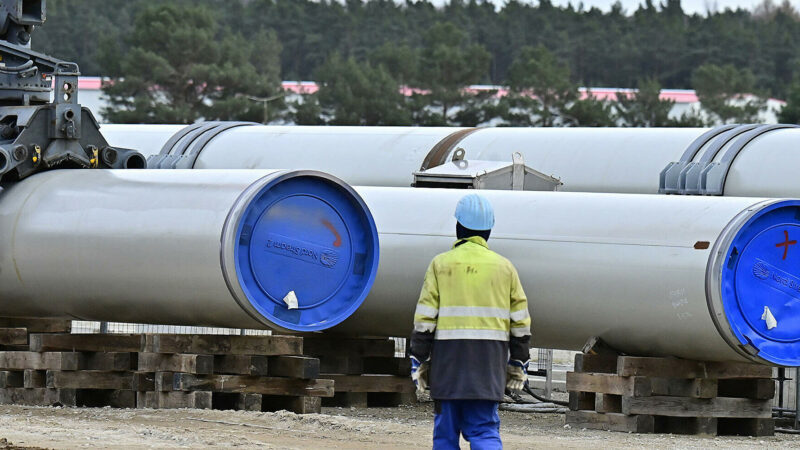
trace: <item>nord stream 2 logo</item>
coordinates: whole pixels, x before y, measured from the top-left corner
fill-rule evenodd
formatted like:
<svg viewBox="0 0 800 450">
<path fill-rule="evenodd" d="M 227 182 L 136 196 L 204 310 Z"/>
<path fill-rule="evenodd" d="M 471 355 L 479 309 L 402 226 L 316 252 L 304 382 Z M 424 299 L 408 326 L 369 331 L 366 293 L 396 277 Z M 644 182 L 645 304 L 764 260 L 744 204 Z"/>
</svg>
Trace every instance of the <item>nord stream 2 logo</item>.
<svg viewBox="0 0 800 450">
<path fill-rule="evenodd" d="M 291 238 L 276 234 L 270 234 L 267 239 L 265 245 L 267 251 L 285 256 L 296 258 L 311 263 L 319 264 L 325 267 L 332 268 L 338 263 L 338 253 L 330 249 L 309 242 Z"/>
<path fill-rule="evenodd" d="M 800 293 L 800 279 L 760 259 L 756 259 L 752 269 L 753 275 L 757 278 L 796 297 Z"/>
</svg>

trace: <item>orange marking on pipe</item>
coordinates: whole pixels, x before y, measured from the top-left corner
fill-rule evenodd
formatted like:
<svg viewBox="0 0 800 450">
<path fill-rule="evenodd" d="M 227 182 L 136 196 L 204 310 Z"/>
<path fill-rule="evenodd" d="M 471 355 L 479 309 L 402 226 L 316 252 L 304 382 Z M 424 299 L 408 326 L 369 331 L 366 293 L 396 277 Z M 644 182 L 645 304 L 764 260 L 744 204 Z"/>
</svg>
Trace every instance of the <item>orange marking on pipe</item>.
<svg viewBox="0 0 800 450">
<path fill-rule="evenodd" d="M 322 224 L 327 228 L 335 235 L 336 239 L 333 244 L 334 247 L 339 247 L 342 245 L 342 241 L 341 237 L 339 233 L 331 222 L 326 219 L 322 219 Z"/>
</svg>

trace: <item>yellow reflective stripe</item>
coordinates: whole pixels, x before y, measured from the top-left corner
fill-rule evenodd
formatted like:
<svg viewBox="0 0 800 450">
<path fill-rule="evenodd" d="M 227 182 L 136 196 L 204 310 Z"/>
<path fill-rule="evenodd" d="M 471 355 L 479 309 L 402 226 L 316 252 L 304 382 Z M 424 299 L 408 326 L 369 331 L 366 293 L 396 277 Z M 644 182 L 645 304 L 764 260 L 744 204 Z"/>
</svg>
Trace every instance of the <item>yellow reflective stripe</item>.
<svg viewBox="0 0 800 450">
<path fill-rule="evenodd" d="M 432 318 L 436 318 L 439 313 L 439 309 L 420 303 L 416 306 L 415 316 L 422 316 Z"/>
<path fill-rule="evenodd" d="M 491 307 L 471 306 L 450 306 L 440 308 L 439 313 L 439 317 L 491 317 L 505 319 L 509 319 L 511 315 L 507 309 Z"/>
<path fill-rule="evenodd" d="M 521 310 L 515 311 L 510 313 L 510 319 L 513 321 L 518 322 L 530 317 L 529 312 L 526 308 Z"/>
<path fill-rule="evenodd" d="M 440 340 L 470 339 L 475 340 L 483 340 L 506 341 L 510 338 L 508 331 L 480 329 L 436 329 L 435 339 Z"/>
<path fill-rule="evenodd" d="M 501 330 L 507 333 L 510 328 L 510 323 L 508 319 L 505 319 L 493 317 L 479 317 L 449 316 L 447 317 L 439 317 L 437 322 L 440 329 L 454 329 L 467 328 L 482 329 Z"/>
</svg>

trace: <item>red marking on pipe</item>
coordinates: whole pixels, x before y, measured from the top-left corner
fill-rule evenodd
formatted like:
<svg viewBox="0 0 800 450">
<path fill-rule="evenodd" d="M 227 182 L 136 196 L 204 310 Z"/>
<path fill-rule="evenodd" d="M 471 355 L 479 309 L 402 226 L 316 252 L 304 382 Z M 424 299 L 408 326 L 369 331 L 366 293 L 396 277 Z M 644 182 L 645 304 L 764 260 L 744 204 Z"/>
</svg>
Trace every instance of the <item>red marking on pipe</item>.
<svg viewBox="0 0 800 450">
<path fill-rule="evenodd" d="M 340 247 L 342 244 L 342 240 L 340 235 L 336 229 L 333 224 L 326 219 L 322 219 L 322 224 L 327 228 L 335 235 L 336 239 L 333 244 L 334 247 Z"/>
<path fill-rule="evenodd" d="M 784 251 L 782 259 L 785 260 L 787 256 L 789 245 L 793 245 L 797 243 L 797 241 L 795 240 L 789 240 L 788 231 L 784 229 L 785 241 L 781 243 L 775 244 L 776 247 L 784 247 Z"/>
</svg>

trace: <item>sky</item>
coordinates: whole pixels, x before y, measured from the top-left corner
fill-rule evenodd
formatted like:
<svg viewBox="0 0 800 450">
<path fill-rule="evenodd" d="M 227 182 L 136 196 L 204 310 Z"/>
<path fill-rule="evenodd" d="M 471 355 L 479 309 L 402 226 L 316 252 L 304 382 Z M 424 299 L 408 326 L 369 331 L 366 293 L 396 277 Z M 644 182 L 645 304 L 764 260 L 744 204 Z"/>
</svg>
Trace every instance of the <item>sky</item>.
<svg viewBox="0 0 800 450">
<path fill-rule="evenodd" d="M 682 4 L 684 11 L 688 14 L 696 13 L 703 14 L 709 9 L 713 10 L 722 11 L 727 8 L 734 9 L 741 7 L 747 9 L 751 9 L 762 2 L 762 0 L 683 0 Z M 586 9 L 596 7 L 607 12 L 615 0 L 582 0 Z M 639 0 L 620 0 L 624 10 L 630 13 L 637 9 L 639 4 L 643 2 Z M 553 4 L 565 6 L 571 1 L 569 0 L 552 0 Z M 448 0 L 432 0 L 432 3 L 439 5 L 446 3 Z M 800 5 L 800 0 L 792 0 L 791 2 L 797 9 Z M 492 0 L 492 2 L 502 6 L 503 0 Z M 573 5 L 576 7 L 580 0 L 572 0 Z M 654 5 L 661 2 L 658 0 L 653 0 Z M 774 3 L 780 4 L 782 0 L 775 0 Z M 522 0 L 535 3 L 535 0 Z"/>
</svg>

